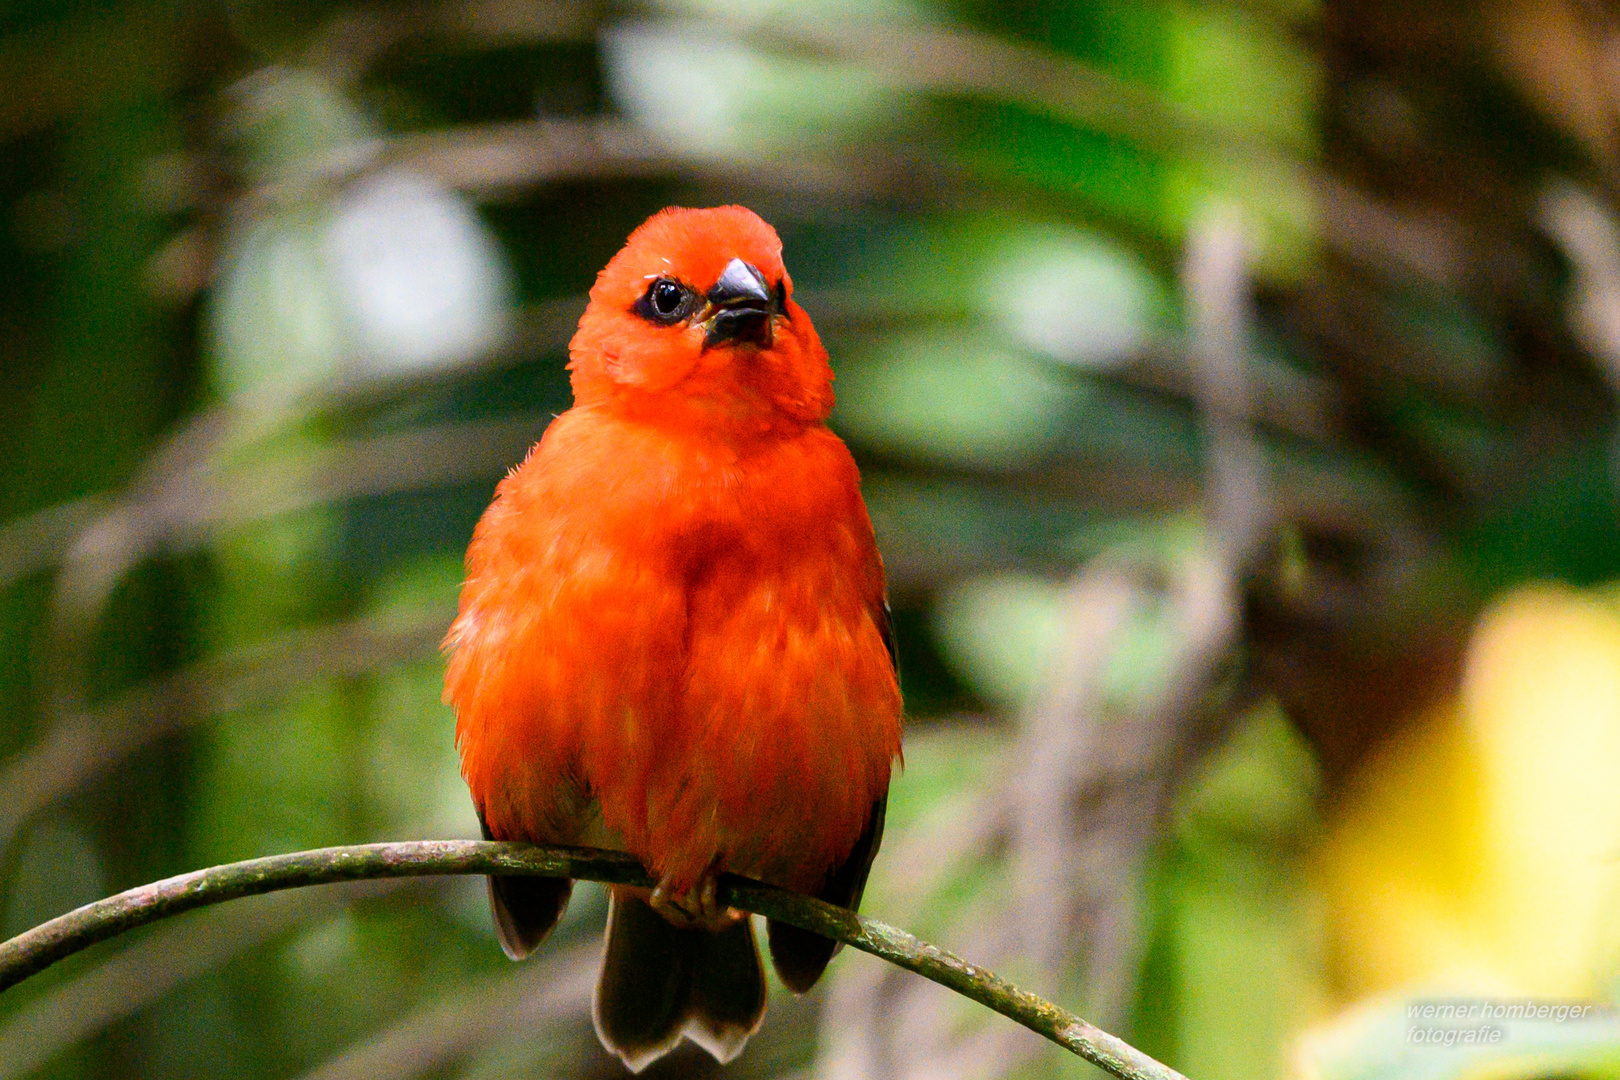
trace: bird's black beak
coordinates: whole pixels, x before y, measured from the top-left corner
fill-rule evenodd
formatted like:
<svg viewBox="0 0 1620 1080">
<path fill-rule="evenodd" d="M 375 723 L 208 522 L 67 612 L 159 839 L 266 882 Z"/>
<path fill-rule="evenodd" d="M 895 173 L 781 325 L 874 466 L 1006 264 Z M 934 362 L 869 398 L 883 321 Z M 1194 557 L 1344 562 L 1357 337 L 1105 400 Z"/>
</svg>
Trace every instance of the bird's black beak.
<svg viewBox="0 0 1620 1080">
<path fill-rule="evenodd" d="M 708 316 L 703 323 L 706 329 L 706 345 L 713 345 L 725 342 L 749 342 L 766 348 L 771 344 L 773 316 L 779 313 L 770 289 L 761 272 L 749 263 L 734 258 L 730 261 L 719 279 L 706 295 L 709 306 Z"/>
</svg>

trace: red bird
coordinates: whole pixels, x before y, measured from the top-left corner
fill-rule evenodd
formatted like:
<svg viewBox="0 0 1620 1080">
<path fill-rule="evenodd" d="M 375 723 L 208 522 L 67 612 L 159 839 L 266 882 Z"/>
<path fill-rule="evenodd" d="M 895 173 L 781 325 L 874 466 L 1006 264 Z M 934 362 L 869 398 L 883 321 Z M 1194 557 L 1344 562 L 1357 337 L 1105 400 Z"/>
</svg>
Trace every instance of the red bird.
<svg viewBox="0 0 1620 1080">
<path fill-rule="evenodd" d="M 732 871 L 855 908 L 880 841 L 891 769 L 900 752 L 901 704 L 889 638 L 883 570 L 850 452 L 824 424 L 834 401 L 827 355 L 793 291 L 775 231 L 749 209 L 665 209 L 638 228 L 598 277 L 569 352 L 575 406 L 555 420 L 524 462 L 501 482 L 471 541 L 444 696 L 455 707 L 460 762 L 488 838 L 609 847 L 636 855 L 660 883 L 650 892 L 614 887 L 593 1014 L 601 1042 L 637 1072 L 688 1036 L 723 1063 L 736 1055 L 762 1019 L 767 991 L 750 920 L 715 903 L 717 875 Z M 571 881 L 501 876 L 489 880 L 494 922 L 506 953 L 520 959 L 539 945 L 565 909 Z M 767 935 L 778 975 L 796 993 L 813 986 L 835 951 L 831 941 L 773 921 Z"/>
</svg>

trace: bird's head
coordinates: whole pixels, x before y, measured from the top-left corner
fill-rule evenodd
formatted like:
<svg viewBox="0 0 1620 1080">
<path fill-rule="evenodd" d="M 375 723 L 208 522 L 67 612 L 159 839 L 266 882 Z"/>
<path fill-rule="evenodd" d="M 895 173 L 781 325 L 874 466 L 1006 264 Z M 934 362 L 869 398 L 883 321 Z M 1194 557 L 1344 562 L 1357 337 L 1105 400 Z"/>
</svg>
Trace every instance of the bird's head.
<svg viewBox="0 0 1620 1080">
<path fill-rule="evenodd" d="M 737 205 L 707 209 L 668 208 L 641 225 L 599 275 L 570 348 L 570 368 L 577 404 L 608 403 L 694 423 L 756 430 L 823 421 L 832 405 L 831 374 L 824 351 L 806 313 L 793 301 L 791 280 L 782 263 L 780 241 L 773 229 L 753 212 Z"/>
</svg>

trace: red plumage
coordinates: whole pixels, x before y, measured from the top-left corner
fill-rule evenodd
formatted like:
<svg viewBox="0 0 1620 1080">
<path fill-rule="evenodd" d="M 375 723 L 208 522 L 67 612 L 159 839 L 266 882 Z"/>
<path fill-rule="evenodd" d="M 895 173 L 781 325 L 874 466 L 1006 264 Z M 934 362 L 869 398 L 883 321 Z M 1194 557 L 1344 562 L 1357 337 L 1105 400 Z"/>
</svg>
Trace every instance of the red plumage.
<svg viewBox="0 0 1620 1080">
<path fill-rule="evenodd" d="M 668 209 L 643 224 L 599 276 L 569 353 L 575 402 L 500 486 L 470 545 L 460 614 L 450 631 L 446 699 L 455 707 L 462 769 L 490 837 L 619 848 L 637 856 L 662 883 L 652 903 L 665 919 L 645 919 L 638 896 L 617 890 L 596 1014 L 604 1041 L 637 1069 L 689 1034 L 723 1059 L 740 1049 L 764 1005 L 750 931 L 703 900 L 717 873 L 731 871 L 853 905 L 878 842 L 891 765 L 900 750 L 900 697 L 888 646 L 883 573 L 850 453 L 824 423 L 833 402 L 826 353 L 792 290 L 774 230 L 746 208 Z M 567 887 L 504 878 L 492 890 L 504 942 L 514 955 L 533 947 L 562 910 Z M 786 982 L 802 990 L 817 977 L 831 951 L 821 939 L 773 925 L 772 949 Z M 614 933 L 638 938 L 615 952 Z"/>
</svg>

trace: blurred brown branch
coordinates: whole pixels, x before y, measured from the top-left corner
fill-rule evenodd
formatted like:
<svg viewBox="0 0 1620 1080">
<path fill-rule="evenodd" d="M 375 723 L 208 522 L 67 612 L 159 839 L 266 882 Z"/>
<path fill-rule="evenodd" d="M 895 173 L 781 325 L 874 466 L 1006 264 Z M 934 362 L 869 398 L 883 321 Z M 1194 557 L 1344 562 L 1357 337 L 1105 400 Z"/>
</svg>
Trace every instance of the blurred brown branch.
<svg viewBox="0 0 1620 1080">
<path fill-rule="evenodd" d="M 293 455 L 257 455 L 246 463 L 220 466 L 219 457 L 231 452 L 235 418 L 224 408 L 208 412 L 187 425 L 157 452 L 121 500 L 73 503 L 58 514 L 26 518 L 18 527 L 0 532 L 0 538 L 10 538 L 11 565 L 0 564 L 0 585 L 12 573 L 39 567 L 52 540 L 65 550 L 52 601 L 47 701 L 59 724 L 84 711 L 85 653 L 89 634 L 117 586 L 137 563 L 157 553 L 177 554 L 197 548 L 228 528 L 351 497 L 425 488 L 498 472 L 520 456 L 550 418 L 529 416 L 419 430 L 306 449 Z"/>
<path fill-rule="evenodd" d="M 972 1076 L 972 1062 L 962 1062 L 960 1054 L 945 1062 L 927 1051 L 943 1043 L 936 1030 L 952 1026 L 952 1011 L 933 1007 L 946 992 L 936 984 L 906 979 L 901 970 L 883 964 L 840 968 L 831 984 L 821 1026 L 821 1057 L 825 1064 L 824 1074 L 847 1080 L 876 1080 L 909 1074 L 942 1077 L 953 1074 L 958 1064 L 969 1066 L 959 1071 Z M 890 917 L 912 921 L 951 876 L 1006 842 L 1010 801 L 1004 780 L 999 777 L 980 792 L 950 795 L 907 831 L 876 865 L 869 892 L 893 897 Z"/>
<path fill-rule="evenodd" d="M 1053 969 L 1063 962 L 1068 940 L 1053 925 L 1088 943 L 1086 965 L 1094 1006 L 1111 1019 L 1125 1014 L 1140 966 L 1137 890 L 1149 847 L 1182 782 L 1228 731 L 1242 699 L 1223 700 L 1220 691 L 1235 673 L 1243 626 L 1242 580 L 1253 566 L 1273 525 L 1272 481 L 1256 436 L 1250 392 L 1250 283 L 1243 223 L 1231 209 L 1210 206 L 1193 222 L 1182 279 L 1192 322 L 1187 363 L 1204 430 L 1206 543 L 1165 567 L 1101 564 L 1077 578 L 1071 637 L 1076 645 L 1026 728 L 1031 777 L 1044 777 L 1044 804 L 1026 818 L 1024 866 L 1041 875 L 1044 853 L 1081 852 L 1070 869 L 1074 879 L 1042 921 L 1028 920 L 1028 936 L 1044 942 Z M 1156 596 L 1174 636 L 1166 658 L 1167 677 L 1152 693 L 1122 709 L 1101 692 L 1102 664 L 1116 647 L 1132 602 L 1146 609 Z M 1098 609 L 1117 610 L 1109 635 L 1080 632 Z M 1069 748 L 1057 766 L 1042 748 L 1051 739 Z"/>
<path fill-rule="evenodd" d="M 587 39 L 593 33 L 600 14 L 597 5 L 577 0 L 548 0 L 543 4 L 526 0 L 442 0 L 424 3 L 356 5 L 330 18 L 305 49 L 303 62 L 341 81 L 357 80 L 378 57 L 412 39 L 447 39 L 488 48 L 515 43 Z"/>
<path fill-rule="evenodd" d="M 311 449 L 289 460 L 255 457 L 245 464 L 222 468 L 212 460 L 164 470 L 161 451 L 121 502 L 99 496 L 51 507 L 0 526 L 0 587 L 28 573 L 51 567 L 85 544 L 84 531 L 99 524 L 95 546 L 129 550 L 125 559 L 136 560 L 161 550 L 172 553 L 190 550 L 222 529 L 350 497 L 411 490 L 499 474 L 536 441 L 550 418 L 546 413 L 523 415 L 380 435 Z M 521 325 L 531 340 L 552 341 L 559 332 L 560 316 L 543 307 Z"/>
<path fill-rule="evenodd" d="M 1249 287 L 1240 225 L 1233 215 L 1213 210 L 1201 216 L 1190 243 L 1184 280 L 1192 327 L 1179 384 L 1199 408 L 1204 434 L 1205 540 L 1174 559 L 1120 549 L 1093 559 L 1071 584 L 1063 641 L 1043 692 L 1023 712 L 1015 772 L 1006 783 L 1009 856 L 1014 887 L 983 910 L 959 912 L 952 927 L 993 963 L 1027 963 L 1044 991 L 1077 966 L 1085 973 L 1089 1007 L 1111 1024 L 1125 1018 L 1140 965 L 1139 889 L 1149 849 L 1184 779 L 1226 733 L 1243 698 L 1232 693 L 1243 619 L 1240 583 L 1272 527 L 1272 480 L 1254 434 L 1249 391 Z M 906 1030 L 904 1058 L 867 1051 L 845 1064 L 850 1076 L 875 1077 L 999 1075 L 1014 1071 L 1032 1048 L 1005 1029 L 966 1032 L 941 1022 L 925 1030 L 907 1022 L 921 1010 L 897 995 L 872 1002 L 893 1028 Z M 1147 621 L 1162 625 L 1168 637 L 1163 673 L 1150 688 L 1124 697 L 1109 687 L 1108 670 L 1124 642 Z"/>
<path fill-rule="evenodd" d="M 768 188 L 825 195 L 926 195 L 931 202 L 953 190 L 945 172 L 899 155 L 892 146 L 885 154 L 861 153 L 840 157 L 823 154 L 773 155 L 755 160 L 707 153 L 670 143 L 637 124 L 614 118 L 546 118 L 466 127 L 402 136 L 390 141 L 378 164 L 401 164 L 433 176 L 448 185 L 483 198 L 548 182 L 615 177 L 663 176 L 694 172 Z"/>
<path fill-rule="evenodd" d="M 508 1036 L 529 1035 L 557 1017 L 568 1014 L 587 1015 L 600 949 L 593 944 L 550 951 L 525 965 L 523 969 L 424 1008 L 360 1042 L 302 1076 L 300 1080 L 371 1080 L 377 1076 L 400 1080 L 437 1072 L 480 1048 Z"/>
<path fill-rule="evenodd" d="M 973 94 L 1046 113 L 1087 128 L 1127 137 L 1145 146 L 1174 151 L 1219 146 L 1223 155 L 1249 156 L 1302 165 L 1302 148 L 1281 146 L 1242 127 L 1216 121 L 1169 100 L 1147 87 L 1122 80 L 1072 57 L 1033 44 L 1016 42 L 964 27 L 863 20 L 834 21 L 793 18 L 767 22 L 752 36 L 762 44 L 801 50 L 808 48 L 861 64 L 906 89 L 946 94 Z"/>
<path fill-rule="evenodd" d="M 110 703 L 59 722 L 41 742 L 0 767 L 0 789 L 8 794 L 0 804 L 0 850 L 31 816 L 147 744 L 180 727 L 221 712 L 271 700 L 322 676 L 365 673 L 412 656 L 432 655 L 454 610 L 428 607 L 418 611 L 293 632 L 168 675 L 138 687 Z"/>
</svg>

